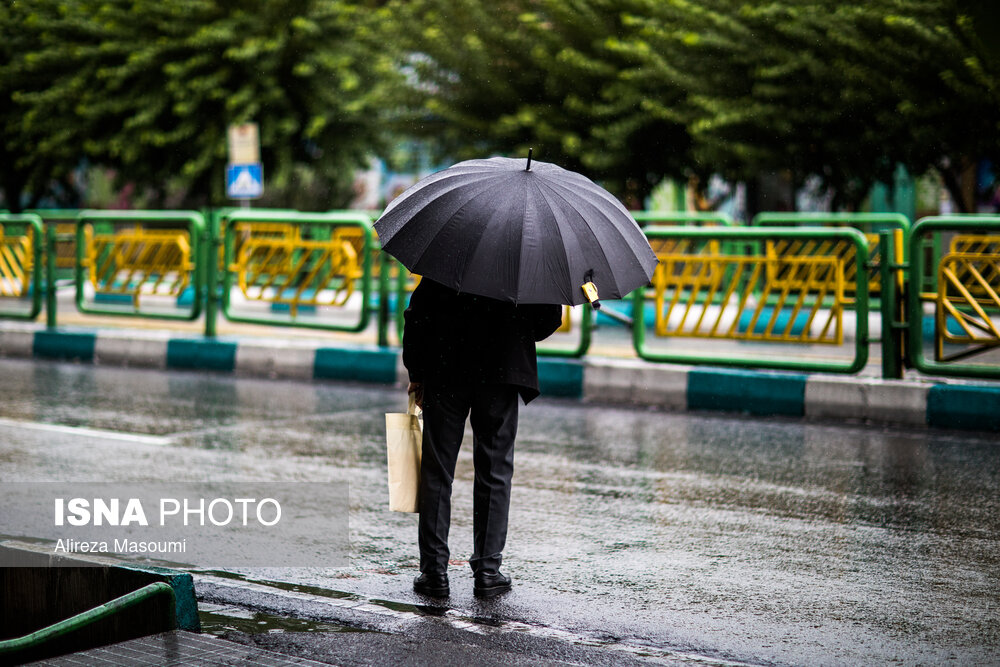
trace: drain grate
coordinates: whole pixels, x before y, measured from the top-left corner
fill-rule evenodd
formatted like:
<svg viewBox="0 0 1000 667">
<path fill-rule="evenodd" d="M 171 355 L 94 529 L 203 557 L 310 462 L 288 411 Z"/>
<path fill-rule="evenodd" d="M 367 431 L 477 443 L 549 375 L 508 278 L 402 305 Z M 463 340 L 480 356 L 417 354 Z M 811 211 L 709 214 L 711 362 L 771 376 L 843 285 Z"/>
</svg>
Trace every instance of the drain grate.
<svg viewBox="0 0 1000 667">
<path fill-rule="evenodd" d="M 300 658 L 291 657 L 254 647 L 246 646 L 212 637 L 184 631 L 173 631 L 45 660 L 30 664 L 39 666 L 64 667 L 120 667 L 124 665 L 154 665 L 160 667 L 178 667 L 189 666 L 206 667 L 241 664 L 263 667 L 325 667 L 326 663 Z"/>
</svg>

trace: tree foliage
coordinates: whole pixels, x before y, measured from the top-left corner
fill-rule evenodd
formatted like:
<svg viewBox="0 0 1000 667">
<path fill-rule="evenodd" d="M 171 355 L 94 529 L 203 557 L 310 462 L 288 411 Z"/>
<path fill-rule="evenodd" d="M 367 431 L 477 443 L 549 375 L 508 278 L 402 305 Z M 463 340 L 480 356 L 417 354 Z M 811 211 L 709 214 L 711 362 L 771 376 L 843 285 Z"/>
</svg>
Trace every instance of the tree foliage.
<svg viewBox="0 0 1000 667">
<path fill-rule="evenodd" d="M 47 137 L 32 132 L 24 117 L 24 107 L 14 103 L 13 98 L 25 91 L 42 87 L 36 78 L 41 71 L 40 67 L 30 72 L 11 63 L 30 58 L 36 44 L 30 32 L 25 29 L 28 13 L 23 3 L 0 3 L 0 186 L 6 194 L 7 205 L 16 210 L 20 209 L 20 193 L 31 192 L 37 197 L 47 193 L 52 182 L 65 179 L 80 157 L 72 147 L 56 144 L 40 150 L 39 143 Z"/>
<path fill-rule="evenodd" d="M 354 170 L 381 140 L 375 116 L 381 84 L 391 79 L 391 70 L 381 56 L 364 7 L 348 0 L 248 0 L 239 4 L 217 0 L 35 0 L 15 7 L 16 20 L 4 27 L 6 37 L 21 31 L 26 45 L 5 56 L 0 76 L 20 122 L 14 147 L 22 170 L 53 154 L 71 165 L 83 157 L 118 168 L 124 178 L 162 193 L 170 181 L 188 192 L 187 203 L 222 203 L 227 126 L 253 120 L 260 125 L 262 155 L 269 188 L 293 194 L 304 174 L 325 183 L 330 205 L 340 204 Z"/>
<path fill-rule="evenodd" d="M 386 29 L 400 49 L 402 67 L 409 73 L 411 85 L 405 89 L 402 129 L 432 138 L 442 152 L 456 158 L 499 152 L 523 155 L 533 146 L 536 158 L 561 164 L 600 179 L 624 196 L 630 188 L 640 198 L 665 174 L 679 174 L 688 162 L 689 145 L 684 127 L 672 119 L 652 114 L 634 99 L 632 84 L 620 75 L 627 62 L 605 46 L 608 36 L 622 32 L 622 15 L 615 0 L 509 0 L 500 4 L 473 0 L 413 0 L 392 4 L 395 21 Z"/>
<path fill-rule="evenodd" d="M 936 166 L 949 181 L 967 158 L 996 156 L 1000 134 L 1000 102 L 996 64 L 984 50 L 970 19 L 948 0 L 870 0 L 865 3 L 844 3 L 831 0 L 755 3 L 720 0 L 659 2 L 638 0 L 629 5 L 627 23 L 634 31 L 617 47 L 635 57 L 636 69 L 645 73 L 650 96 L 659 88 L 682 88 L 685 92 L 685 115 L 698 162 L 741 178 L 763 170 L 790 169 L 797 182 L 812 174 L 819 175 L 841 195 L 856 202 L 876 180 L 890 183 L 897 162 L 918 174 Z"/>
<path fill-rule="evenodd" d="M 588 173 L 635 206 L 662 177 L 719 172 L 738 179 L 786 169 L 796 182 L 820 175 L 846 205 L 855 205 L 876 179 L 887 182 L 899 162 L 915 175 L 936 167 L 960 203 L 958 173 L 975 159 L 1000 157 L 1000 50 L 990 41 L 989 0 L 869 0 L 863 3 L 813 0 L 249 0 L 36 0 L 0 4 L 0 184 L 15 207 L 20 192 L 42 193 L 48 183 L 64 177 L 83 159 L 117 168 L 123 177 L 162 195 L 169 184 L 188 193 L 185 204 L 222 203 L 226 126 L 251 119 L 260 124 L 265 170 L 274 205 L 342 205 L 353 169 L 384 146 L 386 127 L 401 136 L 420 136 L 450 160 L 498 152 L 523 156 L 531 145 L 539 158 Z M 319 195 L 302 198 L 306 184 Z"/>
<path fill-rule="evenodd" d="M 415 76 L 406 102 L 422 126 L 462 151 L 521 151 L 529 143 L 542 146 L 546 155 L 610 181 L 622 196 L 625 182 L 647 183 L 688 170 L 702 174 L 717 171 L 735 178 L 748 178 L 764 171 L 789 170 L 797 182 L 817 174 L 847 202 L 856 204 L 876 179 L 889 183 L 897 162 L 917 174 L 936 166 L 954 186 L 957 171 L 971 158 L 996 157 L 1000 127 L 997 60 L 977 35 L 973 18 L 952 0 L 872 0 L 862 3 L 816 0 L 747 3 L 743 0 L 512 0 L 497 5 L 473 0 L 414 0 L 399 4 L 405 15 L 403 43 Z"/>
</svg>

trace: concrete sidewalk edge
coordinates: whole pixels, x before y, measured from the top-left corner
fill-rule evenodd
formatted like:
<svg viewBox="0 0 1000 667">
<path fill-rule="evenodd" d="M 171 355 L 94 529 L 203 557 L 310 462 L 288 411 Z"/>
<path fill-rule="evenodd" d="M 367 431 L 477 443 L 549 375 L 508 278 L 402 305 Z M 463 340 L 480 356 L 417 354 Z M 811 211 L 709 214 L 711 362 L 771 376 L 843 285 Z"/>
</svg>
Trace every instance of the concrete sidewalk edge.
<svg viewBox="0 0 1000 667">
<path fill-rule="evenodd" d="M 581 400 L 588 403 L 637 405 L 674 410 L 701 410 L 748 413 L 760 416 L 778 415 L 820 420 L 846 420 L 871 423 L 1000 432 L 1000 384 L 937 378 L 894 380 L 866 377 L 656 364 L 634 359 L 589 358 L 581 360 L 540 357 L 539 378 L 542 395 Z M 371 345 L 264 339 L 182 337 L 165 331 L 46 329 L 8 326 L 0 330 L 0 357 L 31 357 L 140 368 L 210 370 L 252 377 L 354 381 L 396 385 L 407 381 L 398 348 L 381 348 Z"/>
</svg>

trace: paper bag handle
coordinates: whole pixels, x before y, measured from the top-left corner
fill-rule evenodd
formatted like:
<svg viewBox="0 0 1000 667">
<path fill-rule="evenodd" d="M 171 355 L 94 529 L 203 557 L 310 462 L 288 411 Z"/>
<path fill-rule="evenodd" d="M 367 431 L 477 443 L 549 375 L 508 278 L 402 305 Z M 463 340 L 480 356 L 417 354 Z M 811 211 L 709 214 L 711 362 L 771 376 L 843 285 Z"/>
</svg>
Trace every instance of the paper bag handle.
<svg viewBox="0 0 1000 667">
<path fill-rule="evenodd" d="M 410 392 L 412 393 L 408 393 L 408 403 L 407 414 L 413 415 L 418 417 L 422 415 L 422 409 L 417 406 L 416 403 L 415 392 Z"/>
</svg>

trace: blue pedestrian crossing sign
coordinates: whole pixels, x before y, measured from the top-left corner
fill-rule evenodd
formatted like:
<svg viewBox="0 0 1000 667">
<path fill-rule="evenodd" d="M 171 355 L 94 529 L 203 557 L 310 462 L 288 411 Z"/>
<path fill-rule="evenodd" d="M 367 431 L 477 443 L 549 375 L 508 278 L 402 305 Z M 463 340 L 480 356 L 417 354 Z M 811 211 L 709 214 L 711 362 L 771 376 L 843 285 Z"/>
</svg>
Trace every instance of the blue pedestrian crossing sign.
<svg viewBox="0 0 1000 667">
<path fill-rule="evenodd" d="M 250 164 L 231 164 L 227 166 L 226 188 L 227 196 L 232 199 L 252 199 L 261 197 L 263 193 L 263 179 L 261 162 Z"/>
</svg>

